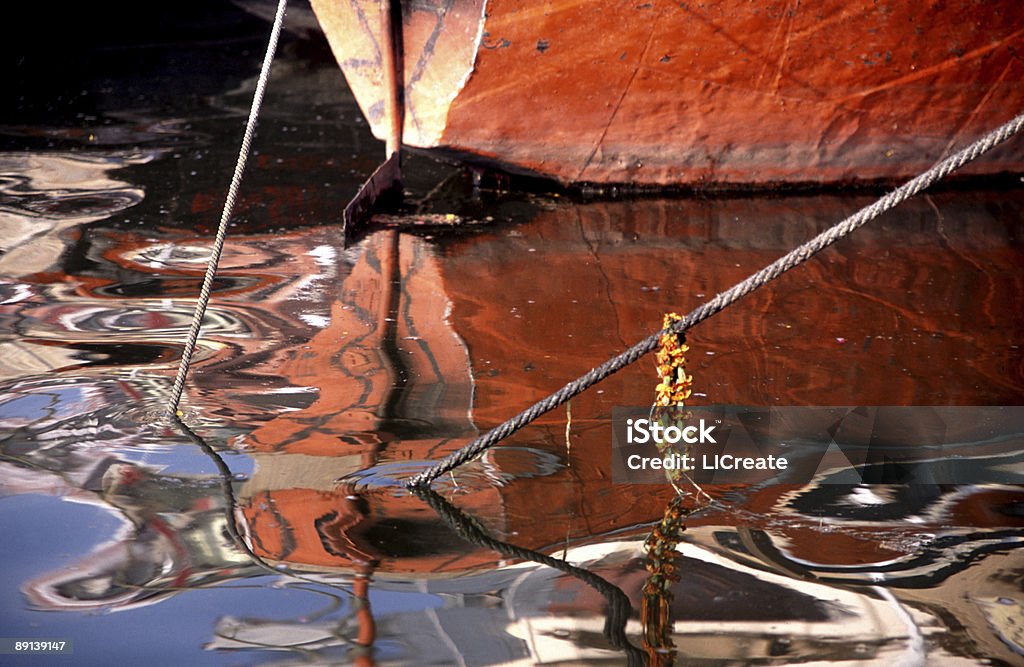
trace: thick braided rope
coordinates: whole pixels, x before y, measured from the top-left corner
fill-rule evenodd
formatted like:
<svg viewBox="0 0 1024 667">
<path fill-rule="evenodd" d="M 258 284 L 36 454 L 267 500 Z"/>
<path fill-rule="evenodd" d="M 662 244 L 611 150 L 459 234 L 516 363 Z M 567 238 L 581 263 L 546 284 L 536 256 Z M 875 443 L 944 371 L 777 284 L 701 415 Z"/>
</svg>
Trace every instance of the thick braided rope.
<svg viewBox="0 0 1024 667">
<path fill-rule="evenodd" d="M 692 311 L 668 329 L 673 332 L 682 333 L 791 269 L 908 198 L 918 193 L 1021 131 L 1024 126 L 1024 113 L 951 156 L 937 163 L 923 173 L 805 243 Z M 471 460 L 496 443 L 600 381 L 634 362 L 657 347 L 659 338 L 664 331 L 659 331 L 640 341 L 622 353 L 590 371 L 446 457 L 436 464 L 408 480 L 407 487 L 427 485 L 441 475 Z"/>
<path fill-rule="evenodd" d="M 243 173 L 251 150 L 251 145 L 278 41 L 281 30 L 287 0 L 279 0 L 276 15 L 258 80 L 235 168 L 229 187 L 199 296 L 167 407 L 168 416 L 176 414 L 203 320 L 210 298 L 213 282 L 215 278 L 227 232 L 228 226 L 236 200 Z"/>
</svg>

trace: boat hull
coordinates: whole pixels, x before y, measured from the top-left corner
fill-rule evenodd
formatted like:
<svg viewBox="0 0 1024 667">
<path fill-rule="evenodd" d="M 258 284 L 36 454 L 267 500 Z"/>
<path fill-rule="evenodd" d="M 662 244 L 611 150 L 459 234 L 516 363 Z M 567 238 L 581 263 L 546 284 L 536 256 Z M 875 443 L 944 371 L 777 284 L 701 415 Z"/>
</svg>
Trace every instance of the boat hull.
<svg viewBox="0 0 1024 667">
<path fill-rule="evenodd" d="M 903 178 L 923 170 L 949 152 L 1024 111 L 1024 12 L 1014 0 L 932 2 L 928 3 L 823 1 L 807 7 L 798 2 L 608 3 L 594 1 L 530 3 L 513 0 L 452 0 L 404 6 L 405 144 L 434 149 L 515 172 L 544 176 L 561 182 L 704 187 L 843 184 Z M 311 2 L 351 88 L 378 138 L 389 128 L 383 102 L 378 5 L 364 0 Z M 1024 171 L 1024 143 L 1018 142 L 968 167 L 975 174 Z"/>
</svg>

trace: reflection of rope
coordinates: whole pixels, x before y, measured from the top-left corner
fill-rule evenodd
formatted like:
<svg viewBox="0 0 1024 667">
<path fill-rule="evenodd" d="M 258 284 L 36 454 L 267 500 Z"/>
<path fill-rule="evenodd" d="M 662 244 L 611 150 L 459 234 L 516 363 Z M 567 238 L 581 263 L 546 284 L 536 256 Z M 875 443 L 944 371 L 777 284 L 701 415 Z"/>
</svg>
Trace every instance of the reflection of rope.
<svg viewBox="0 0 1024 667">
<path fill-rule="evenodd" d="M 287 0 L 279 0 L 277 11 L 266 52 L 255 90 L 253 100 L 232 179 L 230 183 L 208 264 L 179 366 L 167 409 L 169 416 L 176 414 L 204 315 L 209 301 L 213 283 L 226 236 L 228 225 L 234 206 L 241 180 L 250 151 L 252 139 L 261 107 L 265 89 L 283 21 L 284 12 Z"/>
<path fill-rule="evenodd" d="M 188 438 L 212 460 L 219 472 L 221 488 L 225 501 L 225 512 L 226 528 L 234 543 L 259 567 L 278 576 L 290 574 L 274 567 L 257 555 L 243 538 L 239 529 L 235 515 L 236 502 L 232 485 L 233 473 L 218 453 L 201 437 L 193 431 L 176 416 L 170 417 Z"/>
<path fill-rule="evenodd" d="M 233 541 L 252 561 L 257 566 L 275 575 L 288 577 L 316 585 L 322 585 L 341 590 L 351 597 L 353 593 L 344 587 L 325 581 L 302 576 L 288 568 L 272 566 L 268 563 L 252 549 L 243 537 L 237 523 L 235 515 L 236 502 L 232 485 L 233 473 L 218 453 L 200 436 L 193 431 L 175 415 L 172 419 L 183 432 L 195 444 L 213 461 L 219 471 L 221 487 L 225 502 L 225 512 L 226 528 Z"/>
<path fill-rule="evenodd" d="M 278 576 L 284 576 L 317 586 L 325 586 L 343 592 L 351 601 L 358 629 L 355 645 L 359 647 L 360 652 L 351 664 L 359 666 L 375 664 L 371 651 L 376 637 L 376 627 L 369 601 L 369 584 L 373 566 L 366 563 L 358 564 L 351 590 L 332 582 L 303 576 L 284 566 L 274 567 L 257 554 L 243 538 L 235 517 L 236 502 L 232 486 L 233 474 L 222 458 L 204 439 L 194 432 L 174 414 L 171 418 L 181 429 L 214 463 L 219 471 L 222 490 L 225 500 L 225 510 L 226 528 L 234 543 L 259 567 Z M 345 644 L 353 645 L 353 641 L 338 634 L 333 635 Z"/>
<path fill-rule="evenodd" d="M 632 363 L 658 346 L 661 336 L 669 332 L 682 333 L 791 269 L 908 198 L 916 194 L 1021 131 L 1024 126 L 1024 115 L 1019 115 L 966 148 L 939 162 L 923 173 L 770 264 L 697 308 L 668 328 L 650 335 L 627 350 L 566 385 L 554 393 L 508 420 L 409 480 L 408 486 L 428 485 L 439 476 L 471 460 L 496 443 L 595 384 Z"/>
<path fill-rule="evenodd" d="M 604 629 L 605 636 L 614 647 L 623 650 L 626 654 L 629 665 L 643 665 L 643 653 L 627 640 L 625 626 L 633 610 L 628 598 L 622 590 L 594 573 L 548 555 L 493 538 L 477 523 L 428 487 L 417 487 L 411 491 L 431 507 L 443 521 L 467 541 L 509 557 L 545 565 L 579 579 L 602 595 L 607 600 L 607 614 Z"/>
</svg>

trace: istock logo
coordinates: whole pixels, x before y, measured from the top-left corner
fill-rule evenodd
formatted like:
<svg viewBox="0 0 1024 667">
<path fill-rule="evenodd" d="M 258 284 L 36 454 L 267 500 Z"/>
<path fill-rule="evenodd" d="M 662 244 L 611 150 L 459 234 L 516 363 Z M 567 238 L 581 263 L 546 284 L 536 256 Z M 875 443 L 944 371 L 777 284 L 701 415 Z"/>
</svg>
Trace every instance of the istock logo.
<svg viewBox="0 0 1024 667">
<path fill-rule="evenodd" d="M 627 422 L 627 432 L 626 441 L 630 444 L 644 444 L 651 443 L 665 445 L 676 445 L 680 443 L 692 444 L 717 443 L 712 433 L 716 425 L 707 425 L 704 419 L 700 419 L 698 424 L 681 427 L 675 424 L 665 425 L 649 419 L 635 419 L 629 418 Z"/>
</svg>

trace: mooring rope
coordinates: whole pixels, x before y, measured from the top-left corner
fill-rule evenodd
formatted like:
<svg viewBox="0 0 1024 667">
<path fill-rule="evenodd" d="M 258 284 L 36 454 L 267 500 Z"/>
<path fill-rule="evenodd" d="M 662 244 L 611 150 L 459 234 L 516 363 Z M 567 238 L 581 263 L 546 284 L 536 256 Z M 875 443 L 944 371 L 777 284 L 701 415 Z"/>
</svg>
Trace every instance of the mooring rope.
<svg viewBox="0 0 1024 667">
<path fill-rule="evenodd" d="M 924 172 L 760 270 L 695 309 L 668 328 L 652 334 L 618 355 L 595 368 L 446 457 L 436 464 L 408 480 L 407 487 L 428 485 L 436 478 L 473 459 L 490 447 L 595 384 L 634 362 L 657 347 L 661 336 L 668 332 L 682 333 L 771 281 L 900 203 L 923 190 L 1021 131 L 1024 126 L 1024 113 L 949 157 L 940 161 Z"/>
<path fill-rule="evenodd" d="M 276 14 L 266 52 L 257 82 L 251 107 L 232 178 L 228 190 L 210 257 L 177 373 L 167 407 L 168 416 L 176 415 L 184 386 L 209 300 L 226 236 L 228 226 L 236 200 L 243 173 L 251 150 L 251 145 L 278 41 L 283 21 L 287 0 L 279 0 Z"/>
</svg>

